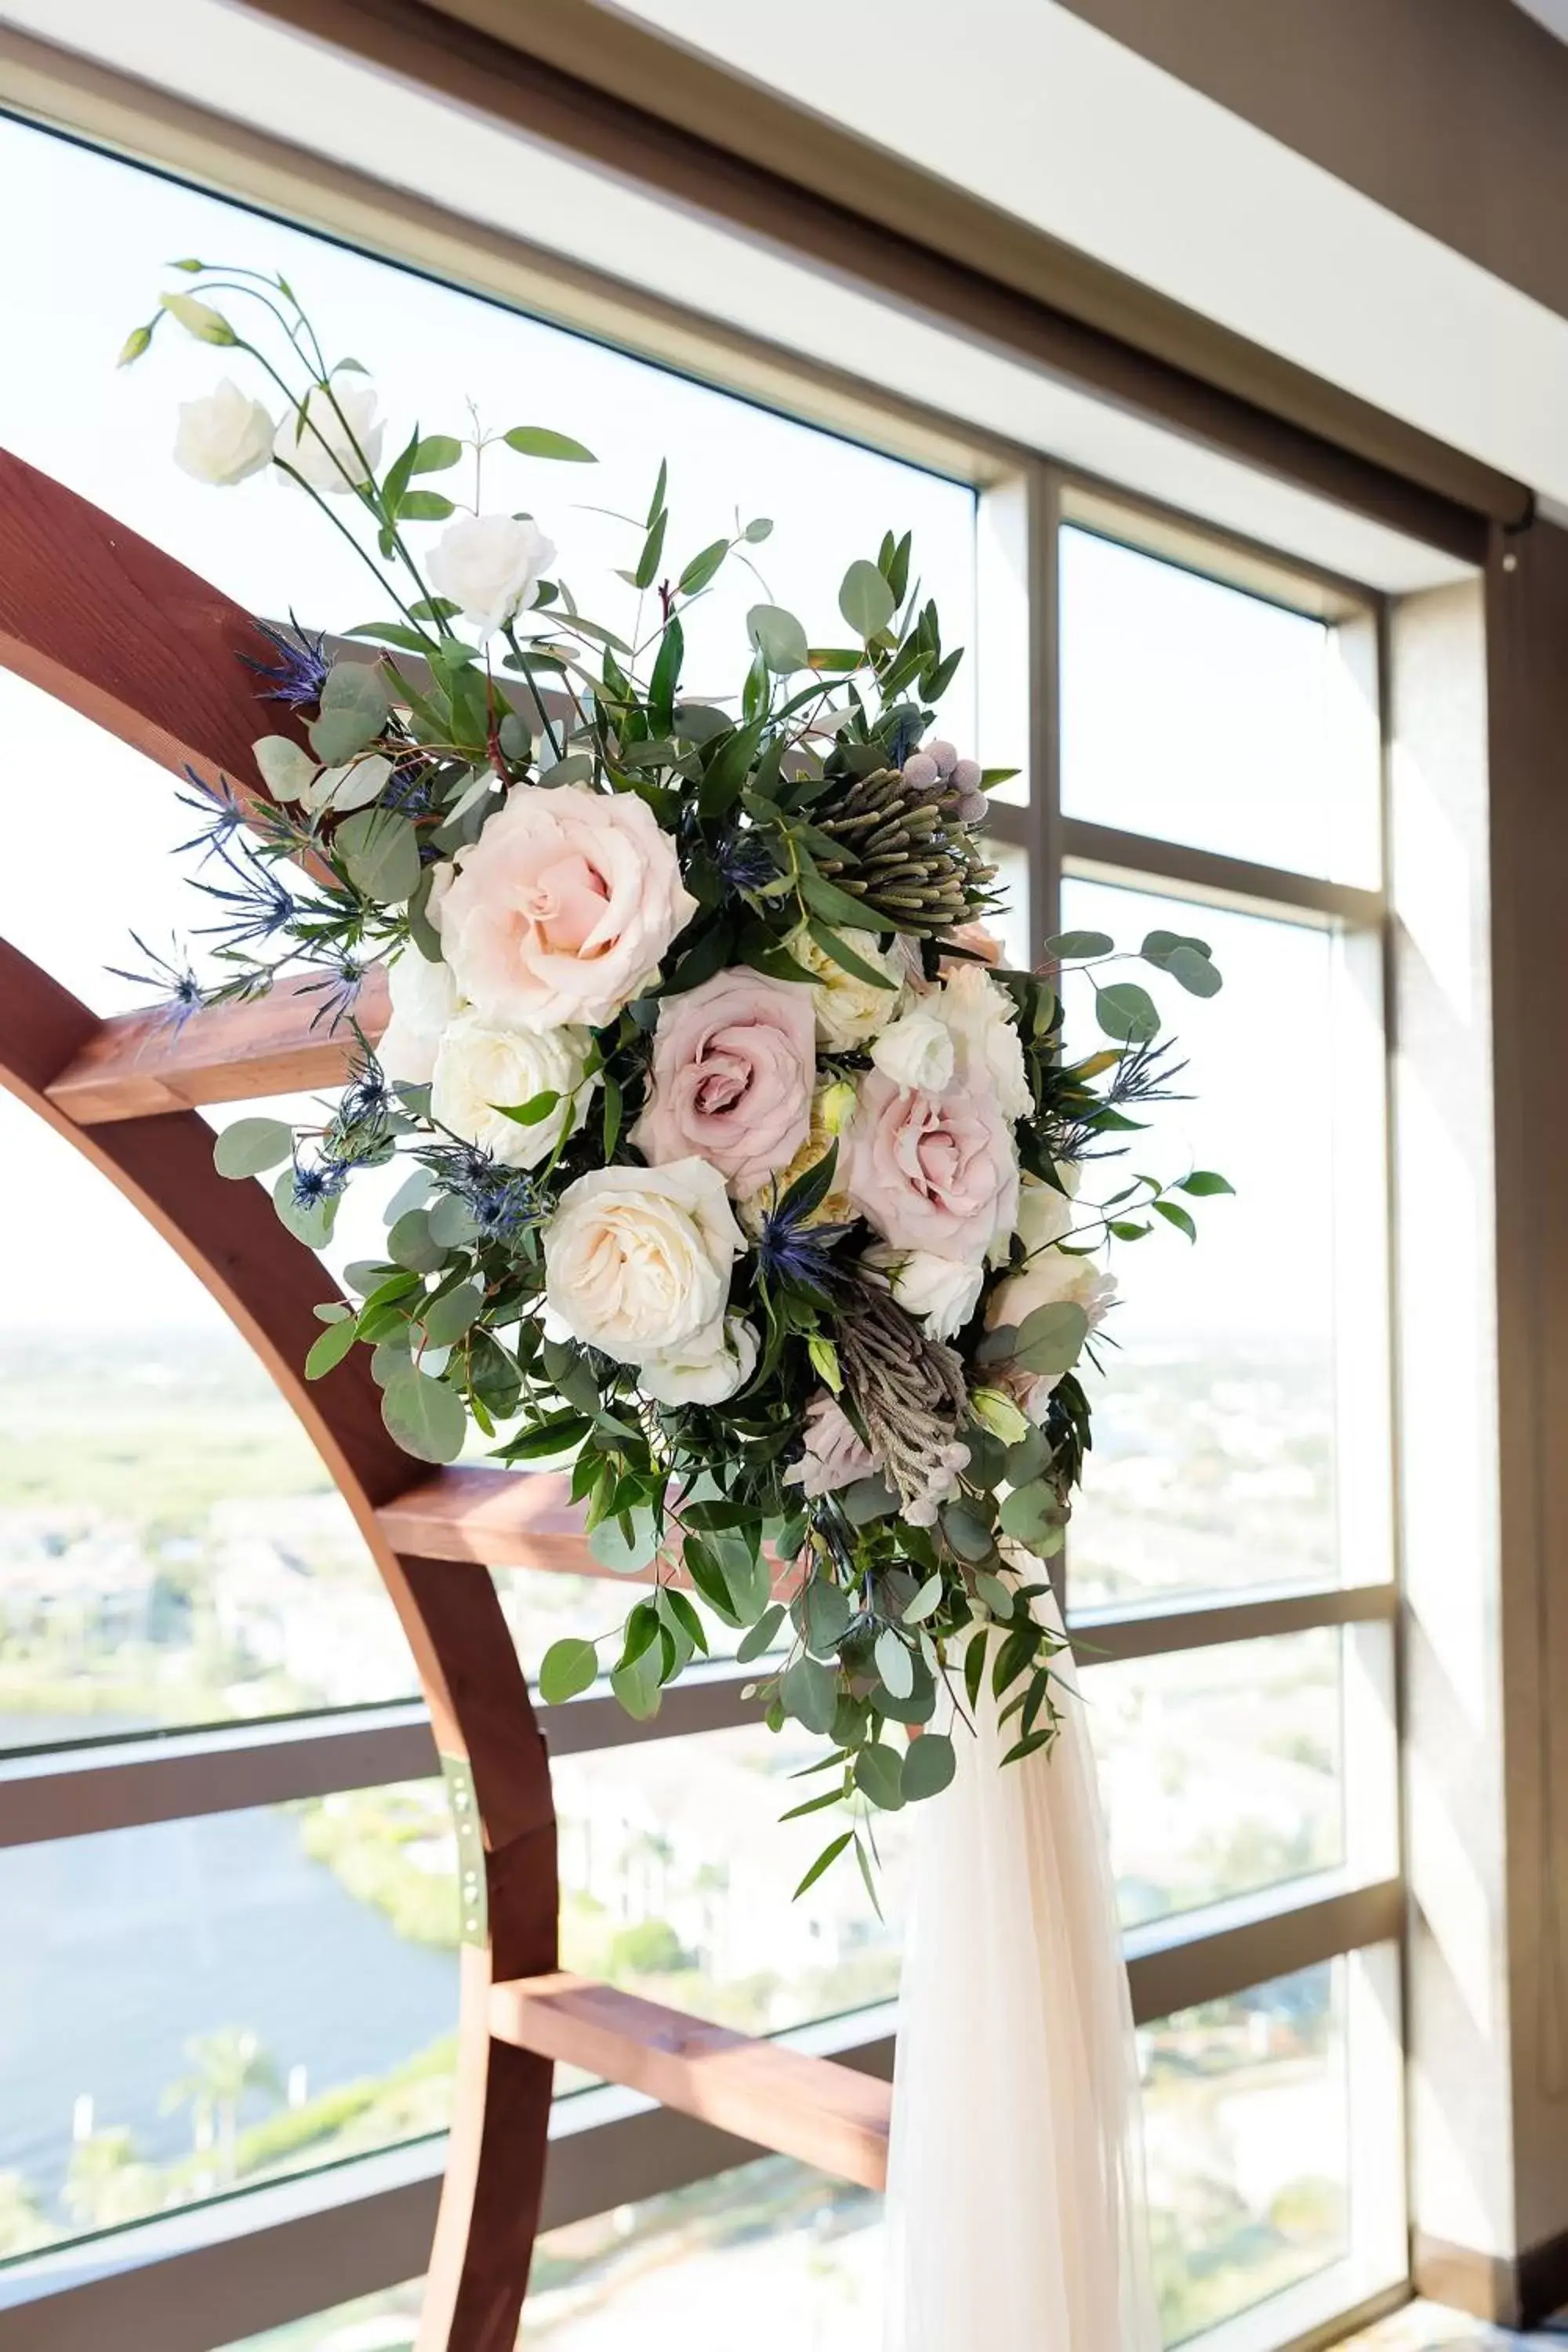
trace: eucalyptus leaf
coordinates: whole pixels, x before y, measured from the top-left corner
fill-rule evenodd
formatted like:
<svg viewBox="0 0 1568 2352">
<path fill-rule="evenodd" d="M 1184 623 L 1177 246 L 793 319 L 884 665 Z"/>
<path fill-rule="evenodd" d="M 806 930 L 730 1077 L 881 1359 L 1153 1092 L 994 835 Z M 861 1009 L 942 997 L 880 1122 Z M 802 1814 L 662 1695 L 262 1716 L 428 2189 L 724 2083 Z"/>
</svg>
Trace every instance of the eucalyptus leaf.
<svg viewBox="0 0 1568 2352">
<path fill-rule="evenodd" d="M 383 904 L 395 905 L 409 899 L 420 880 L 418 837 L 412 821 L 384 807 L 362 811 L 345 819 L 335 833 L 333 847 L 355 887 L 367 898 Z"/>
<path fill-rule="evenodd" d="M 870 1742 L 861 1748 L 856 1758 L 854 1768 L 855 1781 L 872 1804 L 884 1811 L 900 1811 L 904 1802 L 900 1759 L 893 1748 L 880 1742 Z"/>
<path fill-rule="evenodd" d="M 803 1597 L 804 1634 L 808 1649 L 815 1656 L 825 1659 L 834 1656 L 852 1621 L 851 1604 L 842 1589 L 826 1577 L 818 1575 L 806 1585 Z"/>
<path fill-rule="evenodd" d="M 850 563 L 839 590 L 838 605 L 844 619 L 863 641 L 886 631 L 894 617 L 897 604 L 890 587 L 877 565 L 862 559 Z"/>
<path fill-rule="evenodd" d="M 1047 955 L 1058 961 L 1075 961 L 1099 959 L 1114 951 L 1114 940 L 1108 935 L 1096 930 L 1081 929 L 1060 933 L 1047 940 L 1046 948 Z"/>
<path fill-rule="evenodd" d="M 468 1420 L 460 1399 L 452 1389 L 410 1366 L 395 1373 L 383 1390 L 382 1416 L 390 1433 L 404 1451 L 416 1458 L 437 1464 L 450 1464 L 462 1452 Z"/>
<path fill-rule="evenodd" d="M 266 789 L 275 800 L 285 803 L 300 803 L 307 797 L 317 772 L 318 762 L 292 738 L 274 733 L 257 740 L 252 746 L 257 766 Z"/>
<path fill-rule="evenodd" d="M 1201 998 L 1210 998 L 1220 992 L 1223 983 L 1221 975 L 1207 956 L 1187 942 L 1183 942 L 1172 950 L 1165 964 L 1166 971 L 1188 992 Z"/>
<path fill-rule="evenodd" d="M 276 1118 L 259 1117 L 238 1119 L 225 1129 L 216 1138 L 214 1149 L 214 1165 L 220 1175 L 232 1179 L 249 1178 L 268 1171 L 292 1157 L 293 1131 L 288 1124 Z"/>
<path fill-rule="evenodd" d="M 735 1652 L 738 1664 L 749 1664 L 762 1656 L 772 1647 L 786 1613 L 783 1604 L 773 1603 L 743 1636 Z"/>
<path fill-rule="evenodd" d="M 910 1696 L 913 1688 L 913 1667 L 910 1650 L 891 1626 L 884 1628 L 878 1637 L 874 1650 L 877 1669 L 882 1682 L 894 1697 L 902 1698 Z"/>
<path fill-rule="evenodd" d="M 1084 1309 L 1072 1301 L 1054 1301 L 1033 1310 L 1019 1328 L 1011 1360 L 1017 1369 L 1035 1374 L 1060 1375 L 1071 1370 L 1078 1361 L 1089 1332 L 1089 1318 Z"/>
<path fill-rule="evenodd" d="M 798 619 L 787 610 L 766 603 L 752 606 L 747 614 L 748 633 L 768 669 L 780 676 L 791 675 L 807 667 L 808 644 L 804 628 Z"/>
<path fill-rule="evenodd" d="M 295 1172 L 291 1165 L 281 1170 L 274 1186 L 272 1196 L 278 1217 L 293 1237 L 315 1251 L 324 1248 L 331 1240 L 338 1204 L 337 1197 L 328 1197 L 303 1204 L 295 1198 Z"/>
<path fill-rule="evenodd" d="M 349 1316 L 329 1325 L 313 1343 L 305 1359 L 304 1372 L 307 1379 L 312 1381 L 319 1379 L 342 1360 L 352 1350 L 357 1340 L 356 1318 Z"/>
<path fill-rule="evenodd" d="M 484 1305 L 484 1290 L 477 1282 L 466 1282 L 450 1290 L 443 1292 L 433 1300 L 423 1315 L 422 1321 L 428 1343 L 433 1346 L 450 1346 L 468 1329 Z"/>
<path fill-rule="evenodd" d="M 651 1510 L 641 1507 L 626 1515 L 631 1526 L 629 1538 L 619 1516 L 603 1519 L 589 1536 L 589 1549 L 595 1559 L 618 1574 L 633 1574 L 651 1564 L 659 1548 L 659 1534 Z"/>
<path fill-rule="evenodd" d="M 392 706 L 391 684 L 379 665 L 340 659 L 328 673 L 321 690 L 320 714 L 308 730 L 312 749 L 323 764 L 342 763 L 384 731 Z"/>
<path fill-rule="evenodd" d="M 548 1705 L 565 1703 L 590 1686 L 598 1675 L 597 1657 L 594 1645 L 584 1640 L 567 1637 L 554 1642 L 546 1651 L 541 1664 L 538 1679 L 539 1693 Z"/>
<path fill-rule="evenodd" d="M 822 1737 L 831 1731 L 837 1705 L 837 1679 L 836 1672 L 806 1655 L 792 1663 L 781 1679 L 779 1696 L 785 1711 L 809 1731 Z"/>
<path fill-rule="evenodd" d="M 951 1784 L 956 1770 L 956 1755 L 952 1739 L 946 1734 L 927 1732 L 911 1743 L 903 1760 L 900 1789 L 906 1801 L 919 1801 L 937 1796 Z"/>
<path fill-rule="evenodd" d="M 1101 1030 L 1110 1036 L 1131 1045 L 1141 1045 L 1152 1040 L 1160 1029 L 1160 1014 L 1147 991 L 1134 982 L 1119 982 L 1096 990 L 1096 1014 Z"/>
</svg>

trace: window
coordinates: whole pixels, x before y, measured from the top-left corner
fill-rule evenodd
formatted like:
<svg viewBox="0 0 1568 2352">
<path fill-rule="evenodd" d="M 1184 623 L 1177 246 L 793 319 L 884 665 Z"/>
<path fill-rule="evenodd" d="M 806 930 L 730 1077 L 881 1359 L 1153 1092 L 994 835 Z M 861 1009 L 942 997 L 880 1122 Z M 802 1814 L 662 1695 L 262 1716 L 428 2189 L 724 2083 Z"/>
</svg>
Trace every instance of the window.
<svg viewBox="0 0 1568 2352">
<path fill-rule="evenodd" d="M 167 252 L 210 250 L 289 271 L 408 422 L 448 415 L 470 390 L 493 423 L 526 407 L 602 448 L 602 475 L 562 492 L 561 536 L 614 562 L 613 524 L 564 501 L 641 509 L 662 456 L 694 547 L 741 511 L 781 518 L 760 559 L 769 593 L 805 611 L 890 521 L 910 523 L 952 642 L 977 646 L 943 723 L 1027 772 L 997 800 L 996 857 L 1016 902 L 1009 951 L 1034 957 L 1059 928 L 1200 930 L 1227 980 L 1215 1004 L 1168 1003 L 1189 1073 L 1156 1115 L 1152 1152 L 1224 1170 L 1237 1197 L 1206 1205 L 1198 1259 L 1173 1234 L 1119 1250 L 1122 1300 L 1065 1585 L 1106 1796 L 1142 2043 L 1160 2291 L 1171 2343 L 1224 2324 L 1263 2352 L 1401 2278 L 1399 2046 L 1384 1077 L 1380 621 L 1377 600 L 1034 464 L 977 491 L 7 121 L 0 172 L 79 257 L 68 313 L 46 251 L 23 241 L 0 269 L 13 334 L 49 363 L 5 383 L 0 437 L 264 613 L 299 602 L 299 539 L 285 493 L 248 493 L 247 529 L 166 463 L 173 403 L 212 372 L 177 346 L 116 383 L 108 362 Z M 97 2268 L 163 2263 L 176 2299 L 181 2253 L 145 2235 L 178 2215 L 184 2249 L 226 2243 L 274 2192 L 302 2211 L 346 2175 L 435 2178 L 449 2092 L 458 1940 L 454 1843 L 395 1617 L 323 1471 L 257 1366 L 168 1251 L 61 1141 L 16 1110 L 0 1113 L 6 1231 L 19 1234 L 0 1359 L 0 2303 Z M 897 1980 L 900 1824 L 890 1831 L 885 1926 L 833 1876 L 792 1906 L 801 1857 L 773 1825 L 794 1753 L 758 1727 L 720 1658 L 686 1716 L 629 1729 L 591 1697 L 552 1721 L 567 1963 L 706 2015 L 839 2049 L 885 2042 Z M 878 2315 L 876 2201 L 776 2160 L 692 2182 L 676 2163 L 656 2194 L 549 2231 L 537 2250 L 530 2339 L 587 2352 L 635 2320 L 693 2340 L 741 2294 L 779 2343 L 863 2343 Z M 32 688 L 0 673 L 0 792 L 70 778 L 73 856 L 0 876 L 0 930 L 103 1013 L 130 1004 L 128 919 L 158 948 L 189 907 L 168 851 L 184 828 L 169 780 Z M 310 2285 L 247 2352 L 354 2352 L 410 2342 L 418 2290 L 395 2275 L 349 2308 L 311 2314 Z M 595 1580 L 506 1572 L 499 1583 L 525 1666 L 559 1633 L 605 1621 Z M 313 624 L 372 617 L 350 558 L 312 537 Z M 111 1828 L 69 1836 L 68 1795 L 86 1766 L 129 1790 Z M 186 1798 L 141 1795 L 150 1761 L 178 1752 Z M 208 1812 L 200 1778 L 221 1753 L 243 1793 Z M 562 2081 L 563 2109 L 590 2130 L 602 2090 Z M 696 653 L 737 625 L 716 596 Z M 110 1950 L 126 2004 L 103 2006 Z M 1025 550 L 998 585 L 997 544 Z"/>
</svg>

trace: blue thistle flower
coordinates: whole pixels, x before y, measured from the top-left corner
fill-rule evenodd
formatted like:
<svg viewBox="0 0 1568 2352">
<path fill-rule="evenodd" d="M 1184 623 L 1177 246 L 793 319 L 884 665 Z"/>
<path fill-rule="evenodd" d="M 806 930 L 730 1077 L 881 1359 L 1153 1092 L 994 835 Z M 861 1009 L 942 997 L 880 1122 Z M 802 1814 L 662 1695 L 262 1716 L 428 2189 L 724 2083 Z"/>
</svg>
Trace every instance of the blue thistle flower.
<svg viewBox="0 0 1568 2352">
<path fill-rule="evenodd" d="M 258 698 L 277 701 L 295 709 L 318 703 L 331 664 L 322 635 L 312 637 L 290 612 L 293 637 L 259 620 L 255 625 L 280 656 L 275 666 L 257 661 L 247 654 L 240 656 L 258 677 L 273 681 L 270 686 L 258 689 Z"/>
<path fill-rule="evenodd" d="M 762 834 L 753 828 L 732 830 L 720 845 L 715 854 L 715 864 L 728 889 L 736 894 L 752 893 L 778 877 L 779 869 Z"/>
<path fill-rule="evenodd" d="M 777 1287 L 801 1288 L 830 1296 L 842 1278 L 832 1254 L 854 1229 L 849 1223 L 807 1223 L 815 1204 L 808 1200 L 799 1203 L 788 1196 L 765 1213 L 755 1244 L 759 1276 L 763 1283 Z"/>
<path fill-rule="evenodd" d="M 226 847 L 247 821 L 245 810 L 226 776 L 220 775 L 216 785 L 209 785 L 189 763 L 184 772 L 195 790 L 196 796 L 178 792 L 175 796 L 178 804 L 196 814 L 203 821 L 191 838 L 175 845 L 175 856 L 201 849 L 203 864 L 211 854 Z"/>
<path fill-rule="evenodd" d="M 307 1164 L 295 1160 L 292 1172 L 292 1196 L 296 1206 L 303 1211 L 342 1194 L 350 1171 L 340 1163 Z"/>
<path fill-rule="evenodd" d="M 435 1177 L 440 1189 L 460 1199 L 474 1220 L 484 1241 L 514 1245 L 527 1230 L 542 1223 L 554 1205 L 548 1191 L 526 1171 L 511 1170 L 477 1148 L 462 1144 L 437 1144 L 424 1148 L 416 1156 Z"/>
<path fill-rule="evenodd" d="M 219 936 L 232 948 L 262 943 L 287 930 L 299 912 L 298 902 L 274 872 L 243 843 L 215 845 L 215 853 L 235 887 L 196 880 L 195 887 L 231 911 L 217 923 L 203 928 L 202 936 Z"/>
<path fill-rule="evenodd" d="M 180 960 L 173 962 L 151 949 L 138 933 L 130 934 L 133 944 L 151 969 L 138 971 L 116 967 L 107 968 L 112 975 L 153 991 L 163 1000 L 158 1008 L 163 1019 L 177 1029 L 205 1003 L 203 989 L 189 962 L 179 949 L 178 942 L 171 940 L 171 952 Z"/>
<path fill-rule="evenodd" d="M 429 815 L 433 810 L 435 763 L 416 758 L 402 761 L 396 766 L 381 796 L 381 805 L 413 818 Z"/>
</svg>

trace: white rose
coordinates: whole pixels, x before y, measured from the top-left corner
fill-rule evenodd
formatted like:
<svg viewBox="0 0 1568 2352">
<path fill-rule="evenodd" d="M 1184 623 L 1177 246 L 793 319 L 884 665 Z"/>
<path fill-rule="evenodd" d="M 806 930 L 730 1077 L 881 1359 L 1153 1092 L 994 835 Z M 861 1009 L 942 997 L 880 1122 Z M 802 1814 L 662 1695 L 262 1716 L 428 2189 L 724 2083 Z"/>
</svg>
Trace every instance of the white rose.
<svg viewBox="0 0 1568 2352">
<path fill-rule="evenodd" d="M 986 1305 L 985 1322 L 988 1328 L 1021 1328 L 1028 1316 L 1039 1307 L 1067 1302 L 1083 1308 L 1090 1333 L 1100 1328 L 1116 1295 L 1116 1279 L 1089 1257 L 1072 1255 L 1054 1247 L 1045 1247 L 1021 1271 L 999 1283 Z M 1028 1416 L 1037 1423 L 1044 1420 L 1047 1401 L 1060 1381 L 1061 1374 L 1032 1374 L 1005 1366 L 998 1368 L 1001 1378 Z"/>
<path fill-rule="evenodd" d="M 593 1171 L 568 1187 L 545 1231 L 546 1302 L 552 1325 L 620 1361 L 639 1364 L 677 1353 L 719 1323 L 727 1304 L 732 1262 L 745 1245 L 720 1172 L 695 1157 L 651 1168 L 619 1167 Z"/>
<path fill-rule="evenodd" d="M 900 1016 L 877 1038 L 870 1050 L 873 1064 L 900 1087 L 940 1093 L 953 1077 L 955 1053 L 953 1036 L 948 1026 L 931 1012 L 921 1008 Z"/>
<path fill-rule="evenodd" d="M 869 968 L 883 972 L 891 985 L 880 988 L 848 972 L 820 947 L 803 925 L 790 935 L 784 943 L 791 959 L 814 974 L 813 998 L 819 1044 L 830 1052 L 842 1052 L 860 1045 L 889 1024 L 900 1012 L 903 974 L 895 957 L 881 952 L 875 933 L 855 929 L 841 934 L 845 947 Z"/>
<path fill-rule="evenodd" d="M 273 455 L 274 427 L 270 415 L 259 402 L 251 399 L 231 380 L 225 377 L 211 394 L 179 405 L 174 456 L 176 464 L 195 479 L 215 486 L 233 486 L 268 465 Z"/>
<path fill-rule="evenodd" d="M 886 1274 L 894 1297 L 910 1314 L 923 1318 L 931 1338 L 949 1340 L 960 1331 L 974 1311 L 985 1278 L 984 1266 L 959 1263 L 922 1250 L 901 1250 L 882 1243 L 866 1250 L 865 1261 Z"/>
<path fill-rule="evenodd" d="M 1029 1257 L 1063 1239 L 1072 1228 L 1074 1213 L 1071 1201 L 1061 1192 L 1035 1178 L 1026 1176 L 1021 1186 L 1016 1229 Z"/>
<path fill-rule="evenodd" d="M 926 1001 L 926 1008 L 947 1027 L 952 1038 L 961 1072 L 972 1086 L 988 1076 L 1004 1117 L 1013 1122 L 1030 1114 L 1034 1106 L 1023 1050 L 1016 1027 L 1016 1007 L 1010 995 L 994 981 L 983 964 L 956 961 L 944 969 L 942 990 Z"/>
<path fill-rule="evenodd" d="M 361 376 L 339 374 L 329 389 L 313 385 L 302 407 L 284 427 L 279 455 L 312 488 L 329 494 L 347 494 L 367 484 L 379 460 L 385 426 L 376 418 L 376 392 Z"/>
<path fill-rule="evenodd" d="M 427 570 L 437 593 L 460 606 L 463 616 L 487 637 L 532 604 L 541 576 L 556 555 L 556 549 L 532 521 L 502 515 L 468 518 L 449 525 L 428 555 Z"/>
<path fill-rule="evenodd" d="M 432 962 L 411 944 L 387 967 L 391 1017 L 376 1048 L 377 1057 L 387 1078 L 411 1085 L 427 1084 L 433 1077 L 437 1053 L 443 1032 L 459 1009 L 460 1002 L 454 975 L 444 961 Z"/>
<path fill-rule="evenodd" d="M 759 1337 L 752 1325 L 737 1317 L 721 1318 L 709 1328 L 677 1349 L 666 1349 L 642 1362 L 638 1369 L 637 1386 L 646 1395 L 665 1405 L 717 1404 L 735 1394 L 752 1376 L 759 1355 Z"/>
<path fill-rule="evenodd" d="M 497 1027 L 474 1011 L 459 1013 L 444 1031 L 435 1058 L 431 1097 L 431 1116 L 440 1125 L 486 1150 L 505 1165 L 529 1169 L 546 1160 L 564 1133 L 574 1132 L 584 1123 L 595 1081 L 584 1084 L 584 1070 L 592 1039 L 585 1029 L 560 1028 L 540 1034 Z M 560 1102 L 536 1124 L 523 1126 L 496 1107 L 518 1108 L 548 1092 L 559 1095 Z"/>
</svg>

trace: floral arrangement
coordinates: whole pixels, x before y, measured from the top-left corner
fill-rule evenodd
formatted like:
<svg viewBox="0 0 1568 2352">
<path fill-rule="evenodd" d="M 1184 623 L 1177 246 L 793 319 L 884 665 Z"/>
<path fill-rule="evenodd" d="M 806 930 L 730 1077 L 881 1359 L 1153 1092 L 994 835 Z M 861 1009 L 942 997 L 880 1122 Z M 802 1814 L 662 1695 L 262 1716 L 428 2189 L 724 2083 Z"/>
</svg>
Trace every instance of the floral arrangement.
<svg viewBox="0 0 1568 2352">
<path fill-rule="evenodd" d="M 1040 971 L 1010 970 L 984 922 L 997 898 L 982 840 L 993 772 L 931 730 L 959 660 L 912 581 L 908 536 L 848 566 L 838 594 L 843 642 L 816 647 L 791 612 L 757 601 L 738 697 L 697 695 L 686 682 L 683 614 L 772 530 L 756 520 L 676 563 L 662 467 L 622 575 L 637 615 L 621 635 L 583 611 L 510 465 L 592 463 L 581 444 L 542 427 L 411 436 L 386 465 L 376 394 L 356 362 L 331 364 L 287 282 L 195 263 L 121 354 L 139 358 L 165 318 L 262 371 L 282 415 L 229 380 L 180 409 L 175 461 L 202 481 L 230 486 L 269 467 L 314 499 L 397 608 L 337 642 L 279 627 L 258 688 L 300 722 L 255 744 L 263 793 L 202 782 L 199 886 L 216 910 L 223 978 L 204 988 L 184 960 L 156 960 L 174 1018 L 299 972 L 355 1039 L 348 1084 L 315 1129 L 247 1118 L 217 1140 L 223 1174 L 270 1175 L 284 1225 L 321 1248 L 353 1176 L 403 1160 L 382 1254 L 321 1307 L 311 1378 L 365 1344 L 390 1432 L 411 1455 L 448 1464 L 476 1430 L 505 1465 L 567 1465 L 598 1562 L 646 1580 L 605 1661 L 622 1704 L 646 1717 L 721 1622 L 756 1667 L 774 1727 L 790 1717 L 829 1742 L 824 1790 L 797 1810 L 856 1805 L 805 1882 L 852 1847 L 867 1873 L 871 1813 L 939 1792 L 986 1667 L 1023 1759 L 1052 1739 L 1058 1640 L 1032 1608 L 1063 1536 L 1090 1428 L 1079 1368 L 1114 1297 L 1101 1250 L 1166 1223 L 1194 1237 L 1189 1200 L 1230 1189 L 1212 1172 L 1128 1180 L 1089 1209 L 1079 1178 L 1123 1141 L 1173 1074 L 1154 1002 L 1099 933 L 1057 938 Z M 1199 997 L 1221 985 L 1202 940 L 1152 933 L 1141 959 Z M 598 1643 L 557 1641 L 538 1669 L 546 1701 L 571 1698 L 601 1671 Z M 1106 1044 L 1076 1058 L 1064 1048 L 1060 971 L 1083 971 Z M 374 1043 L 356 1010 L 370 965 L 385 964 L 392 1019 Z M 221 293 L 260 317 L 255 341 L 214 303 Z M 471 510 L 428 483 L 472 483 Z"/>
</svg>

